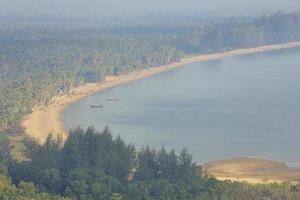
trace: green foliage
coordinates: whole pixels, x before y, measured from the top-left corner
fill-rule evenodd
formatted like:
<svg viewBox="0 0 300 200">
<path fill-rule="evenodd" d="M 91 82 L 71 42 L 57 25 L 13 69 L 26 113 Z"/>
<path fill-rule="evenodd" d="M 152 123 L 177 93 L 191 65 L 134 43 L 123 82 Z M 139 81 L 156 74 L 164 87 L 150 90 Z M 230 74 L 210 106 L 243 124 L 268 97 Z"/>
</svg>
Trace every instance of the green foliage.
<svg viewBox="0 0 300 200">
<path fill-rule="evenodd" d="M 26 141 L 28 161 L 19 162 L 13 162 L 9 168 L 10 174 L 13 178 L 16 184 L 24 180 L 33 182 L 43 191 L 47 191 L 54 194 L 63 194 L 75 199 L 107 199 L 120 188 L 121 183 L 127 183 L 129 175 L 134 166 L 135 158 L 135 153 L 134 146 L 125 144 L 120 138 L 113 139 L 112 135 L 107 127 L 102 133 L 96 131 L 92 128 L 89 128 L 85 131 L 79 128 L 71 131 L 70 136 L 63 146 L 59 138 L 55 140 L 50 135 L 43 145 L 31 140 Z"/>
<path fill-rule="evenodd" d="M 143 25 L 124 27 L 104 27 L 91 30 L 86 28 L 78 28 L 75 32 L 73 28 L 57 27 L 53 28 L 41 26 L 17 26 L 12 28 L 4 26 L 0 28 L 0 129 L 9 125 L 29 113 L 34 105 L 47 105 L 55 95 L 60 95 L 81 84 L 91 82 L 102 82 L 107 75 L 119 75 L 134 71 L 177 62 L 185 55 L 192 54 L 200 54 L 214 52 L 221 52 L 227 50 L 299 40 L 300 36 L 300 13 L 284 14 L 279 12 L 273 15 L 249 20 L 221 19 L 214 22 L 204 24 L 197 22 L 186 24 L 150 25 Z"/>
<path fill-rule="evenodd" d="M 68 175 L 66 183 L 68 183 L 64 193 L 69 196 L 75 199 L 108 199 L 112 195 L 114 191 L 116 191 L 120 184 L 118 180 L 111 176 L 106 175 L 106 174 L 100 170 L 102 169 L 90 171 L 85 168 L 78 168 L 71 171 Z"/>
<path fill-rule="evenodd" d="M 116 178 L 121 181 L 126 181 L 129 174 L 134 164 L 134 147 L 131 145 L 127 145 L 119 138 L 113 140 L 112 135 L 107 127 L 103 132 L 99 133 L 92 128 L 88 128 L 85 132 L 81 129 L 74 130 L 70 132 L 70 136 L 66 142 L 62 150 L 63 164 L 64 172 L 66 173 L 71 169 L 78 167 L 85 166 L 92 170 L 97 169 L 101 169 L 107 174 Z"/>
<path fill-rule="evenodd" d="M 159 151 L 152 150 L 148 147 L 141 150 L 138 154 L 137 159 L 137 167 L 134 178 L 135 180 L 142 181 L 154 179 L 165 179 L 171 182 L 175 183 L 187 183 L 200 184 L 200 180 L 205 178 L 205 177 L 201 170 L 196 165 L 196 164 L 192 162 L 192 155 L 188 154 L 186 149 L 183 150 L 179 156 L 176 155 L 174 150 L 167 152 L 164 147 Z"/>
<path fill-rule="evenodd" d="M 8 173 L 17 187 L 12 184 L 9 179 L 0 176 L 0 195 L 5 199 L 24 199 L 28 198 L 35 199 L 60 199 L 59 195 L 78 200 L 108 199 L 123 200 L 143 200 L 147 199 L 170 200 L 178 199 L 183 200 L 251 200 L 255 199 L 290 200 L 300 199 L 300 185 L 295 185 L 289 183 L 264 185 L 255 185 L 226 181 L 221 181 L 208 177 L 206 173 L 192 161 L 192 157 L 185 148 L 178 156 L 174 150 L 168 151 L 163 147 L 158 151 L 147 147 L 135 153 L 134 146 L 125 144 L 119 136 L 115 140 L 107 127 L 103 132 L 95 131 L 92 127 L 85 130 L 79 128 L 72 131 L 64 146 L 59 139 L 53 139 L 50 135 L 44 145 L 31 141 L 27 141 L 28 154 L 29 160 L 20 162 L 11 161 L 7 163 Z"/>
<path fill-rule="evenodd" d="M 7 167 L 11 158 L 10 151 L 10 143 L 8 138 L 5 134 L 0 132 L 0 174 L 7 174 Z"/>
<path fill-rule="evenodd" d="M 52 195 L 45 193 L 39 193 L 33 183 L 26 183 L 22 181 L 19 183 L 18 187 L 12 184 L 12 182 L 7 178 L 3 176 L 0 176 L 0 199 L 3 200 L 68 200 L 68 198 L 64 198 L 59 196 L 60 195 Z"/>
<path fill-rule="evenodd" d="M 284 14 L 279 12 L 273 15 L 249 20 L 221 19 L 208 24 L 193 23 L 189 24 L 171 24 L 167 26 L 153 25 L 144 25 L 125 27 L 86 29 L 53 28 L 38 26 L 8 28 L 0 27 L 0 130 L 6 129 L 30 111 L 34 105 L 45 105 L 51 102 L 53 96 L 66 93 L 72 88 L 88 82 L 102 82 L 107 75 L 120 75 L 134 71 L 177 62 L 185 55 L 210 53 L 277 43 L 300 40 L 300 13 Z M 0 132 L 0 193 L 0 199 L 46 199 L 57 200 L 64 199 L 58 195 L 80 200 L 93 199 L 127 200 L 170 199 L 191 200 L 251 200 L 255 199 L 290 200 L 300 199 L 300 185 L 293 185 L 289 183 L 253 186 L 245 183 L 222 182 L 208 176 L 192 161 L 192 157 L 185 148 L 178 156 L 174 150 L 142 148 L 137 153 L 134 146 L 125 144 L 120 137 L 114 139 L 108 128 L 100 133 L 92 128 L 85 130 L 78 128 L 70 132 L 70 136 L 63 146 L 61 138 L 53 138 L 49 136 L 44 144 L 28 139 L 24 141 L 28 160 L 18 162 L 11 159 L 9 139 Z"/>
</svg>

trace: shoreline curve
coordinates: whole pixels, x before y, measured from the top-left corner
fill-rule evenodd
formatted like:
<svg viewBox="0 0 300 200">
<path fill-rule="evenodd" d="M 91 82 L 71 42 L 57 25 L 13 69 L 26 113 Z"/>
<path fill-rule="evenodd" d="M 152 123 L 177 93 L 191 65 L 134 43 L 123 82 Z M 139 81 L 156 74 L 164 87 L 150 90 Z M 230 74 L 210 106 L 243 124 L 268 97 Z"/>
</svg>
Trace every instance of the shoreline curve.
<svg viewBox="0 0 300 200">
<path fill-rule="evenodd" d="M 252 54 L 277 50 L 300 47 L 300 41 L 258 47 L 245 49 L 240 49 L 219 53 L 207 54 L 184 58 L 179 62 L 166 65 L 129 73 L 129 74 L 117 76 L 107 76 L 104 82 L 98 83 L 91 83 L 80 86 L 70 90 L 69 92 L 61 96 L 53 97 L 51 103 L 47 106 L 36 106 L 32 109 L 32 113 L 24 117 L 21 123 L 26 135 L 31 137 L 42 143 L 43 143 L 50 133 L 55 137 L 59 134 L 61 134 L 64 140 L 68 137 L 68 132 L 65 128 L 63 114 L 66 108 L 81 99 L 94 93 L 99 92 L 124 83 L 144 78 L 182 66 L 189 64 L 221 59 L 225 58 Z M 254 184 L 261 183 L 268 183 L 288 181 L 300 180 L 300 169 L 291 168 L 280 162 L 246 158 L 235 158 L 237 159 L 218 161 L 212 162 L 204 165 L 204 168 L 211 174 L 220 180 L 226 180 L 246 182 Z"/>
<path fill-rule="evenodd" d="M 42 142 L 44 142 L 46 138 L 50 133 L 56 136 L 62 133 L 63 139 L 67 139 L 68 133 L 64 125 L 63 114 L 64 110 L 73 103 L 87 96 L 124 83 L 140 79 L 159 73 L 189 64 L 221 59 L 231 57 L 253 54 L 263 52 L 285 49 L 300 47 L 300 41 L 298 42 L 293 42 L 263 46 L 245 49 L 240 49 L 219 53 L 206 54 L 184 58 L 179 62 L 157 67 L 151 67 L 153 68 L 132 72 L 124 75 L 116 76 L 107 76 L 104 82 L 96 83 L 91 83 L 85 84 L 70 90 L 69 92 L 61 96 L 53 97 L 51 103 L 46 106 L 34 106 L 31 113 L 23 118 L 21 125 L 24 129 L 26 135 L 34 138 Z"/>
</svg>

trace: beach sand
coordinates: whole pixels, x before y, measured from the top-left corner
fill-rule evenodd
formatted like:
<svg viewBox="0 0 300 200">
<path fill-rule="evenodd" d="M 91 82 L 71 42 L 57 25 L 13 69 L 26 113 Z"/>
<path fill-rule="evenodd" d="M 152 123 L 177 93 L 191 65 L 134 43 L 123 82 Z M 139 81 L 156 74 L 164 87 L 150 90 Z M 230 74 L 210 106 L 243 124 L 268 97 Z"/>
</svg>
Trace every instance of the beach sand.
<svg viewBox="0 0 300 200">
<path fill-rule="evenodd" d="M 33 108 L 33 112 L 27 116 L 22 121 L 22 125 L 24 128 L 27 135 L 34 138 L 43 143 L 48 135 L 48 134 L 52 133 L 55 138 L 58 134 L 62 134 L 64 140 L 68 135 L 67 130 L 65 130 L 63 115 L 64 110 L 73 103 L 93 93 L 98 92 L 123 83 L 143 78 L 162 72 L 169 70 L 188 64 L 213 60 L 221 59 L 229 57 L 244 55 L 275 50 L 292 48 L 295 47 L 300 47 L 300 42 L 293 42 L 247 49 L 240 49 L 226 52 L 196 56 L 182 59 L 181 62 L 176 63 L 159 67 L 154 67 L 147 70 L 143 70 L 119 76 L 112 76 L 106 77 L 105 81 L 101 83 L 87 84 L 81 86 L 73 89 L 66 94 L 61 96 L 54 97 L 49 105 L 45 107 L 37 106 Z M 284 164 L 279 162 L 258 160 L 259 159 L 242 158 L 225 161 L 219 161 L 207 164 L 205 166 L 208 171 L 219 179 L 223 180 L 227 179 L 239 181 L 247 181 L 251 183 L 264 183 L 278 181 L 291 180 L 289 181 L 299 180 L 300 176 L 300 170 L 297 170 L 290 168 Z"/>
<path fill-rule="evenodd" d="M 247 182 L 252 184 L 282 182 L 286 181 L 295 182 L 300 182 L 300 168 L 292 168 L 281 162 L 264 160 L 253 158 L 235 158 L 237 159 L 224 160 L 208 163 L 203 166 L 206 171 L 220 180 L 227 180 L 243 182 Z"/>
<path fill-rule="evenodd" d="M 21 124 L 25 129 L 26 134 L 42 142 L 44 142 L 48 134 L 52 133 L 55 137 L 58 134 L 62 134 L 63 138 L 66 139 L 68 134 L 65 128 L 62 113 L 71 104 L 86 96 L 123 83 L 143 78 L 184 65 L 194 63 L 226 58 L 235 56 L 251 54 L 275 50 L 291 48 L 300 46 L 300 42 L 292 42 L 288 43 L 245 49 L 241 49 L 220 53 L 210 54 L 191 57 L 182 59 L 180 62 L 158 67 L 154 67 L 147 70 L 143 70 L 119 76 L 107 76 L 105 81 L 101 83 L 86 84 L 73 89 L 66 94 L 58 97 L 54 97 L 49 105 L 45 107 L 35 106 L 32 113 L 28 115 L 23 119 Z"/>
</svg>

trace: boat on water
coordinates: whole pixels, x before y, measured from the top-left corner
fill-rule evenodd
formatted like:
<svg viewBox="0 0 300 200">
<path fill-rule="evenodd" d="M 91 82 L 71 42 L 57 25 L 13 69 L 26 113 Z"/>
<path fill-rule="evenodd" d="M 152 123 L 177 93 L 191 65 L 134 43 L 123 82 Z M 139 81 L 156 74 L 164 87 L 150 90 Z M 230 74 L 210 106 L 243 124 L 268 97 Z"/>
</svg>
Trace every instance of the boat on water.
<svg viewBox="0 0 300 200">
<path fill-rule="evenodd" d="M 90 108 L 103 108 L 103 105 L 90 105 Z"/>
<path fill-rule="evenodd" d="M 107 101 L 119 101 L 119 98 L 108 98 Z"/>
</svg>

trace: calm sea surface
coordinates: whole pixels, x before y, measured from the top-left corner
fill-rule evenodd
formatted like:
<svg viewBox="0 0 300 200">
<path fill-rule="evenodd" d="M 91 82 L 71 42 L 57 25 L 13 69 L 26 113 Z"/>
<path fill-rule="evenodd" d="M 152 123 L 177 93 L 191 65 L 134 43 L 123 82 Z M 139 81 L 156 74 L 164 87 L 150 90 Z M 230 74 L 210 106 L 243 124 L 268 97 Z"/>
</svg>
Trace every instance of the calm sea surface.
<svg viewBox="0 0 300 200">
<path fill-rule="evenodd" d="M 147 145 L 154 147 L 162 147 L 175 148 L 177 152 L 186 147 L 193 155 L 196 162 L 201 163 L 210 161 L 244 156 L 248 156 L 283 161 L 291 165 L 300 166 L 300 49 L 298 48 L 225 59 L 203 63 L 190 64 L 180 68 L 140 80 L 124 84 L 90 96 L 87 98 L 75 103 L 65 111 L 64 118 L 67 129 L 80 125 L 84 127 L 92 125 L 97 129 L 102 130 L 107 124 L 115 135 L 120 135 L 127 143 L 134 143 L 138 148 Z M 119 102 L 107 102 L 106 98 L 120 98 Z M 105 106 L 101 109 L 91 109 L 89 105 L 101 105 Z"/>
</svg>

